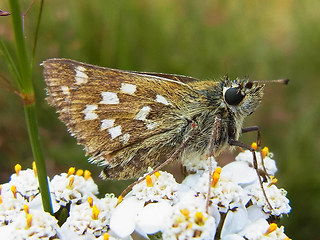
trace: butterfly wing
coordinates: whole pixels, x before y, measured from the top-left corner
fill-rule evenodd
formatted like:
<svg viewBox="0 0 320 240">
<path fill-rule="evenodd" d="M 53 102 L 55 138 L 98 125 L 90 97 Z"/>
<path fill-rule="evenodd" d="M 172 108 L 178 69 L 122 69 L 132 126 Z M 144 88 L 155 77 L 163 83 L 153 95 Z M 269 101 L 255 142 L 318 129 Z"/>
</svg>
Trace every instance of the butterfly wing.
<svg viewBox="0 0 320 240">
<path fill-rule="evenodd" d="M 179 81 L 183 83 L 188 83 L 186 84 L 193 82 L 197 82 L 200 80 L 189 76 L 180 75 L 176 74 L 159 73 L 151 72 L 144 72 L 134 71 L 133 73 L 141 74 L 146 75 L 154 76 L 172 80 Z"/>
<path fill-rule="evenodd" d="M 47 102 L 56 108 L 61 120 L 66 124 L 70 133 L 77 138 L 78 143 L 84 145 L 87 154 L 91 155 L 92 159 L 103 165 L 107 164 L 110 169 L 120 164 L 123 166 L 138 156 L 139 151 L 148 154 L 148 146 L 164 146 L 163 142 L 170 141 L 163 138 L 164 134 L 172 139 L 172 134 L 166 134 L 186 124 L 187 120 L 181 113 L 181 109 L 189 102 L 197 98 L 198 92 L 182 81 L 142 73 L 130 72 L 95 66 L 66 59 L 50 59 L 43 62 L 45 79 L 48 93 Z"/>
</svg>

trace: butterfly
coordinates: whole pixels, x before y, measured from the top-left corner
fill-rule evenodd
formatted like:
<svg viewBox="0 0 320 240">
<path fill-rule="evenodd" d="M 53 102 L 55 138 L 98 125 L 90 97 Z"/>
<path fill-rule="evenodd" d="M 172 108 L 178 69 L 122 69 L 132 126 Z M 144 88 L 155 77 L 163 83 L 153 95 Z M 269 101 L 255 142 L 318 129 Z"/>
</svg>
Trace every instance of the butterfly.
<svg viewBox="0 0 320 240">
<path fill-rule="evenodd" d="M 260 131 L 257 127 L 242 129 L 244 119 L 255 111 L 262 99 L 263 95 L 264 83 L 247 79 L 239 79 L 231 80 L 227 77 L 223 77 L 220 81 L 201 81 L 195 78 L 180 75 L 146 72 L 125 71 L 87 64 L 67 59 L 47 59 L 42 63 L 44 76 L 47 86 L 47 102 L 56 109 L 60 116 L 61 121 L 65 123 L 69 131 L 77 140 L 78 144 L 83 145 L 86 152 L 90 157 L 90 161 L 104 167 L 102 174 L 103 178 L 112 179 L 126 179 L 137 178 L 147 171 L 149 167 L 154 168 L 159 167 L 169 159 L 180 158 L 183 164 L 190 164 L 188 156 L 194 154 L 199 157 L 192 158 L 191 165 L 197 166 L 197 162 L 203 161 L 204 157 L 209 155 L 218 156 L 223 150 L 238 146 L 247 148 L 251 147 L 238 141 L 240 134 L 247 131 Z M 279 81 L 288 82 L 284 79 Z"/>
</svg>

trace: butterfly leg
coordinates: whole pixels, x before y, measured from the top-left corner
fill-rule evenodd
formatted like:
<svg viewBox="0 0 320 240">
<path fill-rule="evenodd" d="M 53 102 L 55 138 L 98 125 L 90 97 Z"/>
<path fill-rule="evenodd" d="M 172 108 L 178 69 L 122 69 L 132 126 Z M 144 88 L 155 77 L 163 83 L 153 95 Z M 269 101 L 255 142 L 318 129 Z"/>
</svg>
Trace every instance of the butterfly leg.
<svg viewBox="0 0 320 240">
<path fill-rule="evenodd" d="M 209 208 L 209 203 L 211 191 L 212 179 L 212 173 L 213 175 L 212 166 L 212 158 L 214 157 L 215 149 L 216 151 L 215 147 L 219 146 L 218 142 L 220 138 L 221 134 L 221 129 L 222 119 L 220 115 L 218 114 L 215 118 L 215 120 L 213 124 L 212 131 L 209 144 L 208 159 L 209 157 L 209 181 L 207 194 L 206 201 L 206 211 L 208 214 Z"/>
<path fill-rule="evenodd" d="M 260 149 L 261 147 L 261 135 L 260 130 L 258 126 L 249 126 L 251 127 L 247 127 L 242 129 L 242 133 L 244 133 L 256 131 L 257 133 L 257 149 Z M 265 177 L 269 178 L 269 175 L 267 173 L 263 159 L 262 153 L 260 150 L 261 162 L 263 169 L 264 173 L 263 177 Z"/>
<path fill-rule="evenodd" d="M 259 148 L 261 145 L 261 135 L 260 130 L 258 126 L 252 126 L 248 127 L 242 128 L 242 133 L 246 133 L 249 132 L 257 131 L 257 144 Z"/>
<path fill-rule="evenodd" d="M 246 149 L 252 152 L 253 156 L 253 161 L 254 169 L 255 169 L 258 176 L 259 182 L 265 198 L 270 210 L 274 209 L 273 208 L 269 201 L 264 188 L 263 186 L 263 182 L 261 178 L 261 174 L 259 172 L 257 158 L 255 153 L 255 149 L 252 147 L 246 144 L 235 140 L 229 139 L 228 143 L 233 146 L 242 147 L 240 148 Z"/>
<path fill-rule="evenodd" d="M 157 167 L 152 171 L 145 176 L 126 187 L 126 188 L 120 195 L 122 198 L 137 184 L 145 180 L 148 175 L 152 176 L 151 175 L 160 170 L 165 166 L 176 160 L 183 151 L 189 142 L 195 135 L 199 133 L 199 132 L 198 128 L 196 124 L 192 122 L 192 129 L 189 135 L 180 145 L 173 153 L 169 158 Z"/>
</svg>

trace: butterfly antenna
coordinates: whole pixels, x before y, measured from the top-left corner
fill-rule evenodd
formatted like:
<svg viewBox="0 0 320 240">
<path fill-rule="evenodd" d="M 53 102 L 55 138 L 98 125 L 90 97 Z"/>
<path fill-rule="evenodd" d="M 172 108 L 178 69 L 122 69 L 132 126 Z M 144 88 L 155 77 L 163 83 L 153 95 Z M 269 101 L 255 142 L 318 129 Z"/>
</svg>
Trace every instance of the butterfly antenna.
<svg viewBox="0 0 320 240">
<path fill-rule="evenodd" d="M 261 81 L 255 80 L 251 82 L 258 83 L 279 83 L 287 85 L 289 81 L 289 79 L 277 79 L 275 80 L 265 80 Z"/>
</svg>

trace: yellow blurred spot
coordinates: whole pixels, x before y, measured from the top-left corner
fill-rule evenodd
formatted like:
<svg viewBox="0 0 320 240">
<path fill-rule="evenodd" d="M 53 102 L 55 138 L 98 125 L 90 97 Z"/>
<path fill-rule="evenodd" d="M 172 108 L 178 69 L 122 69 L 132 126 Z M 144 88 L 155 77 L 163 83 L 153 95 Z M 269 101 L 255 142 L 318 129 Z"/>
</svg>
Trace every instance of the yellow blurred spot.
<svg viewBox="0 0 320 240">
<path fill-rule="evenodd" d="M 201 226 L 204 225 L 204 217 L 202 213 L 203 212 L 196 212 L 195 215 L 195 222 L 196 224 Z"/>
<path fill-rule="evenodd" d="M 29 206 L 25 204 L 24 203 L 23 208 L 24 212 L 28 214 L 29 212 Z"/>
<path fill-rule="evenodd" d="M 123 196 L 121 194 L 118 198 L 118 200 L 117 205 L 121 203 L 123 200 Z"/>
<path fill-rule="evenodd" d="M 181 214 L 185 216 L 186 217 L 188 217 L 190 213 L 188 209 L 180 209 Z"/>
<path fill-rule="evenodd" d="M 76 172 L 77 177 L 78 176 L 82 176 L 84 172 L 82 169 L 78 169 Z"/>
<path fill-rule="evenodd" d="M 258 147 L 256 142 L 253 142 L 251 145 L 251 146 L 255 151 L 257 148 Z"/>
<path fill-rule="evenodd" d="M 107 233 L 106 232 L 103 236 L 103 240 L 109 240 L 109 234 Z"/>
<path fill-rule="evenodd" d="M 145 179 L 146 183 L 146 184 L 148 187 L 152 187 L 153 185 L 152 180 L 150 175 L 147 175 Z"/>
<path fill-rule="evenodd" d="M 262 157 L 263 159 L 267 156 L 269 152 L 268 147 L 264 147 L 261 151 Z"/>
<path fill-rule="evenodd" d="M 97 220 L 98 218 L 98 214 L 99 216 L 100 211 L 95 204 L 92 209 L 92 219 Z"/>
<path fill-rule="evenodd" d="M 13 194 L 13 196 L 16 200 L 17 196 L 16 197 L 17 190 L 15 185 L 12 185 L 10 189 Z"/>
<path fill-rule="evenodd" d="M 19 175 L 19 171 L 20 172 L 22 168 L 20 164 L 16 164 L 15 167 L 16 176 L 17 175 Z"/>
<path fill-rule="evenodd" d="M 212 176 L 212 182 L 211 186 L 214 187 L 216 186 L 220 178 L 221 168 L 222 167 L 217 167 L 214 172 Z"/>
<path fill-rule="evenodd" d="M 66 188 L 68 189 L 72 189 L 73 188 L 74 180 L 74 176 L 71 176 L 69 180 L 69 182 Z"/>
<path fill-rule="evenodd" d="M 191 229 L 192 227 L 192 223 L 190 221 L 187 227 L 187 229 Z"/>
<path fill-rule="evenodd" d="M 75 167 L 70 167 L 68 171 L 67 177 L 69 177 L 69 176 L 74 174 L 75 172 Z"/>
<path fill-rule="evenodd" d="M 220 167 L 218 167 L 215 169 L 215 173 L 216 172 L 220 174 L 222 170 L 222 168 Z"/>
<path fill-rule="evenodd" d="M 173 225 L 171 226 L 175 228 L 179 226 L 179 225 L 182 221 L 181 217 L 177 217 L 179 218 L 176 218 Z"/>
<path fill-rule="evenodd" d="M 270 180 L 271 180 L 269 184 L 268 183 L 268 187 L 269 187 L 276 184 L 278 180 L 278 179 L 273 176 L 270 176 Z"/>
<path fill-rule="evenodd" d="M 161 175 L 159 171 L 155 172 L 154 174 L 157 178 Z"/>
<path fill-rule="evenodd" d="M 94 206 L 93 205 L 93 199 L 90 195 L 87 199 L 88 202 L 90 207 Z"/>
<path fill-rule="evenodd" d="M 37 178 L 37 170 L 36 166 L 35 161 L 32 162 L 32 166 L 34 173 L 34 174 Z"/>
<path fill-rule="evenodd" d="M 87 180 L 91 178 L 91 172 L 89 170 L 85 170 L 84 172 L 84 176 L 85 180 Z"/>
<path fill-rule="evenodd" d="M 26 224 L 27 222 L 26 228 L 30 228 L 32 223 L 32 215 L 31 214 L 27 214 L 26 219 Z"/>
<path fill-rule="evenodd" d="M 0 196 L 1 194 L 2 188 L 2 184 L 0 184 Z"/>
<path fill-rule="evenodd" d="M 0 194 L 0 204 L 4 203 L 3 202 L 2 200 L 2 196 Z"/>
<path fill-rule="evenodd" d="M 266 235 L 267 235 L 273 232 L 277 229 L 277 224 L 275 223 L 271 223 L 269 226 L 269 228 L 265 234 Z"/>
</svg>

